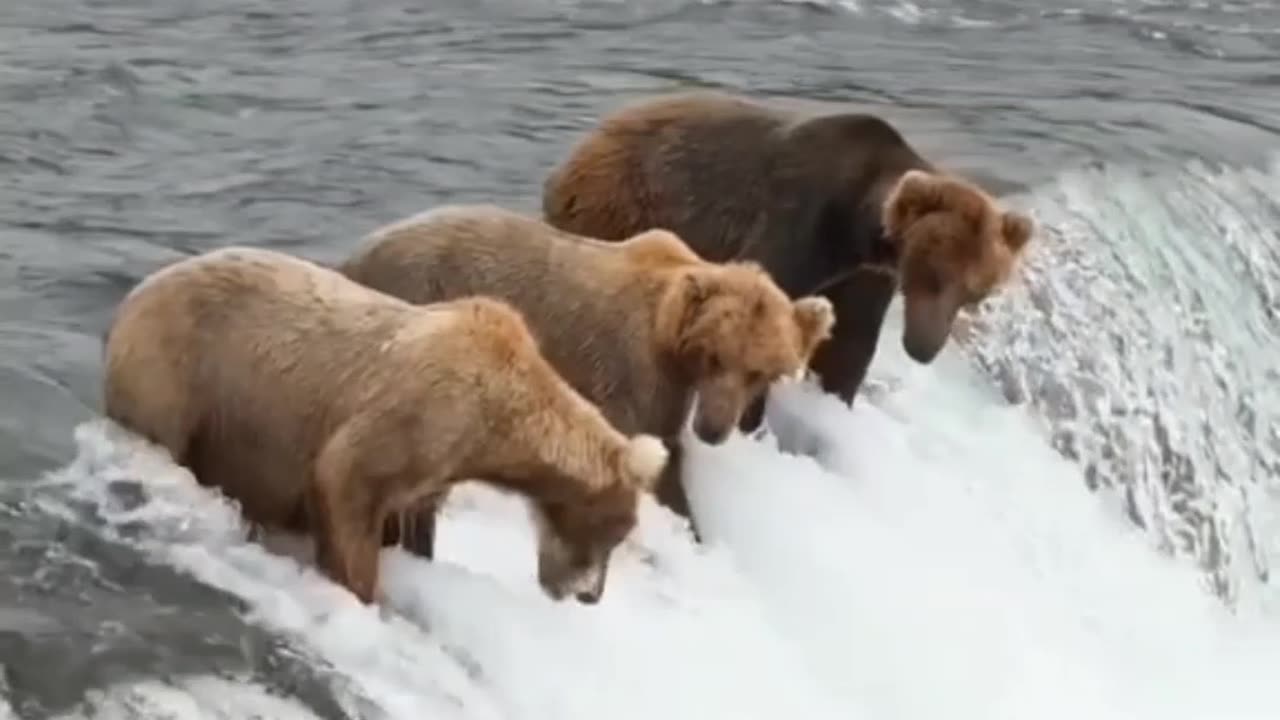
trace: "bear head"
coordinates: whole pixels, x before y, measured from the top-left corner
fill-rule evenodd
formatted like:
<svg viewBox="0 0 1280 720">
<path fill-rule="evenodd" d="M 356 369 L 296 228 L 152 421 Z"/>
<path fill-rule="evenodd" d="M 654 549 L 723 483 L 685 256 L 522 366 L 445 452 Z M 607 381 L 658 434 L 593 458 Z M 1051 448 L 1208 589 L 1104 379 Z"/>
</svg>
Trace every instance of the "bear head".
<svg viewBox="0 0 1280 720">
<path fill-rule="evenodd" d="M 737 424 L 744 410 L 778 378 L 801 374 L 818 346 L 830 337 L 835 318 L 833 307 L 825 297 L 813 296 L 791 300 L 758 264 L 751 262 L 733 262 L 721 264 L 705 263 L 681 270 L 670 285 L 658 314 L 658 334 L 665 339 L 666 348 L 696 391 L 696 409 L 693 421 L 694 433 L 705 443 L 720 444 Z"/>
<path fill-rule="evenodd" d="M 602 477 L 590 479 L 595 481 L 585 493 L 579 491 L 581 480 L 557 482 L 556 487 L 577 489 L 542 499 L 535 508 L 534 519 L 538 534 L 538 581 L 546 593 L 556 601 L 572 595 L 580 603 L 594 604 L 603 596 L 610 557 L 615 547 L 625 539 L 637 522 L 637 507 L 641 494 L 652 492 L 669 459 L 669 452 L 660 439 L 642 434 L 631 437 L 620 449 L 607 454 Z"/>
<path fill-rule="evenodd" d="M 885 233 L 899 248 L 898 282 L 904 301 L 903 349 L 915 362 L 931 363 L 946 342 L 959 309 L 979 303 L 1007 279 L 1032 234 L 1034 225 L 1028 216 L 1014 211 L 1002 211 L 991 197 L 976 186 L 958 178 L 914 169 L 903 174 L 885 200 L 883 211 Z"/>
</svg>

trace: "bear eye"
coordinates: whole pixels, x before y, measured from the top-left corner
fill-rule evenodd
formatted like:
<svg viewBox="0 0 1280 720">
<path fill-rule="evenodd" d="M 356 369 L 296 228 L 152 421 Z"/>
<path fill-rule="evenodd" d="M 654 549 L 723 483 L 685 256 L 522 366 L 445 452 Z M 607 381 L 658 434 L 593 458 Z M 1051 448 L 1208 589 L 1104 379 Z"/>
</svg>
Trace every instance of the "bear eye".
<svg viewBox="0 0 1280 720">
<path fill-rule="evenodd" d="M 706 361 L 707 371 L 712 374 L 719 373 L 723 368 L 723 364 L 719 355 L 717 354 L 713 354 L 708 356 Z"/>
</svg>

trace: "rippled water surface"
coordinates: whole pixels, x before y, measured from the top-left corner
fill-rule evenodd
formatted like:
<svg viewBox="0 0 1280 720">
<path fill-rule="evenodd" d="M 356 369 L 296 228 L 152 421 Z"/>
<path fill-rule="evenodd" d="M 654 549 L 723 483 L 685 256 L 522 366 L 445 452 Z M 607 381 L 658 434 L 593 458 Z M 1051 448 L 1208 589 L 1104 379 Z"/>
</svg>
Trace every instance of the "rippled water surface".
<svg viewBox="0 0 1280 720">
<path fill-rule="evenodd" d="M 1280 550 L 1258 535 L 1263 510 L 1225 511 L 1221 488 L 1253 488 L 1254 506 L 1275 490 L 1280 6 L 1270 2 L 407 2 L 18 0 L 0 11 L 0 665 L 16 711 L 38 718 L 79 701 L 86 690 L 131 675 L 235 670 L 306 698 L 320 715 L 336 716 L 324 670 L 238 616 L 235 601 L 81 530 L 70 516 L 56 520 L 30 505 L 25 486 L 42 472 L 69 461 L 73 428 L 98 402 L 100 336 L 112 306 L 134 282 L 166 261 L 231 242 L 274 247 L 334 260 L 375 225 L 447 200 L 491 201 L 534 210 L 540 181 L 598 113 L 638 95 L 694 86 L 730 88 L 820 106 L 876 108 L 934 157 L 1024 199 L 1068 249 L 1042 256 L 1049 267 L 1073 247 L 1089 254 L 1039 299 L 1014 292 L 990 325 L 1004 330 L 978 345 L 979 360 L 1042 413 L 1093 473 L 1159 498 L 1133 501 L 1149 525 L 1156 505 L 1194 516 L 1186 504 L 1211 505 L 1167 542 L 1198 557 L 1211 572 L 1228 562 L 1214 537 L 1251 534 L 1249 567 L 1232 576 L 1265 578 Z M 1063 316 L 1111 326 L 1137 345 L 1093 347 L 1083 331 L 1055 327 L 1020 335 L 1018 311 L 1096 292 L 1106 301 Z M 1175 358 L 1158 368 L 1105 369 L 1149 360 L 1132 348 L 1216 347 L 1239 362 L 1226 370 Z M 1207 412 L 1213 427 L 1121 432 L 1111 427 L 1117 406 L 1155 422 L 1173 413 Z M 1119 306 L 1140 301 L 1157 307 L 1171 295 L 1208 321 L 1173 313 L 1146 345 L 1135 336 L 1153 314 Z M 1076 404 L 1093 380 L 1107 397 L 1165 397 L 1150 407 Z M 1065 401 L 1042 381 L 1046 368 L 1077 375 Z M 1051 357 L 1031 366 L 1009 337 L 1028 338 Z M 1163 257 L 1155 280 L 1132 258 Z M 1191 255 L 1178 248 L 1227 243 L 1232 249 Z M 1200 489 L 1167 495 L 1181 479 Z"/>
</svg>

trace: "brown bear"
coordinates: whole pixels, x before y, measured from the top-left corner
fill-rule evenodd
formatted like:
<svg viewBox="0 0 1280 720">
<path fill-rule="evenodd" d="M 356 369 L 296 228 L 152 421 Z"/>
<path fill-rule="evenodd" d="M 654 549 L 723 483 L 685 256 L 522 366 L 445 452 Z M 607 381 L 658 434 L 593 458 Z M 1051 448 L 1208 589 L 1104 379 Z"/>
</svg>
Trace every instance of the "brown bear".
<svg viewBox="0 0 1280 720">
<path fill-rule="evenodd" d="M 885 312 L 899 287 L 904 297 L 903 348 L 916 362 L 930 363 L 944 345 L 959 308 L 980 302 L 1006 279 L 1034 229 L 1029 216 L 1000 209 L 991 197 L 970 182 L 941 172 L 918 154 L 892 125 L 877 116 L 851 113 L 805 116 L 721 92 L 695 91 L 661 96 L 624 107 L 607 116 L 571 150 L 566 160 L 548 175 L 543 188 L 543 217 L 565 231 L 618 241 L 649 228 L 668 228 L 708 261 L 750 259 L 761 263 L 791 297 L 819 294 L 831 299 L 838 319 L 831 340 L 817 349 L 811 365 L 826 390 L 851 403 L 873 357 Z M 744 417 L 743 430 L 755 429 L 763 409 L 763 400 Z"/>
<path fill-rule="evenodd" d="M 309 261 L 266 249 L 229 247 L 177 262 L 144 279 L 119 305 L 105 343 L 105 415 L 164 448 L 203 484 L 220 488 L 254 524 L 314 534 L 317 565 L 365 603 L 373 603 L 383 527 L 406 507 L 432 506 L 455 483 L 474 478 L 529 497 L 539 526 L 538 578 L 547 595 L 594 604 L 601 597 L 610 553 L 635 524 L 638 493 L 651 490 L 667 459 L 667 450 L 655 436 L 621 434 L 547 363 L 518 311 L 493 298 L 473 298 L 416 306 L 364 287 Z"/>
<path fill-rule="evenodd" d="M 743 412 L 776 378 L 801 373 L 815 347 L 829 336 L 834 319 L 829 302 L 820 296 L 790 300 L 754 262 L 712 263 L 701 259 L 674 234 L 661 230 L 642 232 L 618 244 L 560 232 L 536 218 L 487 204 L 443 206 L 383 227 L 370 234 L 339 270 L 355 281 L 414 303 L 427 303 L 481 293 L 504 299 L 520 310 L 552 365 L 623 433 L 651 433 L 663 438 L 673 453 L 657 489 L 657 499 L 688 520 L 697 537 L 680 476 L 679 435 L 697 396 L 692 426 L 703 442 L 719 444 L 731 433 Z M 406 543 L 415 552 L 429 553 L 424 537 Z"/>
</svg>

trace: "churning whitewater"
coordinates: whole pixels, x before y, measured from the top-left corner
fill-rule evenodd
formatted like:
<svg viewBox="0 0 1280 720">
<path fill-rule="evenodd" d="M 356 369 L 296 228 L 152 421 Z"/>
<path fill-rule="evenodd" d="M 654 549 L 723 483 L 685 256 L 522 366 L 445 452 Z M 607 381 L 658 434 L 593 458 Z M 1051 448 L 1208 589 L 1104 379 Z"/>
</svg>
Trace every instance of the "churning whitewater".
<svg viewBox="0 0 1280 720">
<path fill-rule="evenodd" d="M 564 719 L 737 718 L 1133 718 L 1243 720 L 1276 716 L 1273 669 L 1280 665 L 1280 623 L 1268 612 L 1256 569 L 1275 561 L 1275 526 L 1257 520 L 1274 511 L 1275 411 L 1273 369 L 1253 324 L 1274 322 L 1280 266 L 1272 244 L 1280 171 L 1274 160 L 1265 171 L 1184 166 L 1154 177 L 1126 168 L 1081 169 L 1014 201 L 1050 229 L 1013 288 L 986 306 L 964 343 L 950 346 L 934 366 L 913 365 L 900 350 L 895 304 L 864 396 L 851 411 L 806 382 L 786 385 L 767 410 L 771 433 L 714 448 L 698 443 L 688 458 L 691 501 L 708 540 L 698 549 L 673 515 L 646 499 L 639 528 L 617 552 L 604 600 L 594 608 L 551 602 L 535 584 L 532 531 L 517 499 L 476 485 L 455 493 L 446 505 L 434 564 L 388 548 L 382 557 L 387 607 L 363 606 L 301 559 L 248 541 L 235 509 L 155 449 L 101 420 L 79 426 L 75 461 L 46 479 L 91 506 L 111 537 L 244 600 L 249 618 L 289 636 L 338 677 L 344 711 L 362 718 Z M 133 683 L 95 697 L 100 711 L 247 716 L 308 717 L 309 711 L 244 684 L 189 677 L 179 686 Z M 1169 476 L 1166 432 L 1206 432 L 1180 476 Z M 1204 515 L 1183 515 L 1179 482 L 1200 490 Z M 1199 311 L 1188 316 L 1155 299 L 1172 288 Z M 1251 602 L 1224 603 L 1215 592 L 1222 586 L 1252 588 Z M 49 498 L 44 507 L 71 522 L 86 523 L 84 512 Z M 1202 544 L 1210 535 L 1234 550 L 1207 564 Z M 1218 464 L 1243 454 L 1243 470 Z M 1215 472 L 1227 472 L 1232 483 L 1210 483 Z M 1222 241 L 1206 249 L 1205 232 Z M 1152 248 L 1146 257 L 1121 248 Z"/>
<path fill-rule="evenodd" d="M 1272 720 L 1280 716 L 1274 669 L 1280 666 L 1280 363 L 1280 4 L 1269 2 L 926 0 L 611 0 L 122 2 L 17 0 L 0 21 L 0 556 L 0 720 L 203 718 L 573 720 L 581 718 L 942 720 Z M 696 86 L 826 110 L 860 108 L 885 116 L 930 159 L 969 175 L 1039 222 L 1016 281 L 986 301 L 934 366 L 905 359 L 893 306 L 867 390 L 849 410 L 802 383 L 785 387 L 767 412 L 772 433 L 711 449 L 690 438 L 690 496 L 708 544 L 696 546 L 673 515 L 647 500 L 637 529 L 616 555 L 601 605 L 551 603 L 536 586 L 533 534 L 520 500 L 474 485 L 449 498 L 434 564 L 388 548 L 382 557 L 387 604 L 363 607 L 310 566 L 308 544 L 248 542 L 236 509 L 153 449 L 100 419 L 101 336 L 119 299 L 148 273 L 173 260 L 235 242 L 330 261 L 347 256 L 357 238 L 388 221 L 452 202 L 489 202 L 537 213 L 539 184 L 582 132 L 619 103 Z"/>
</svg>

